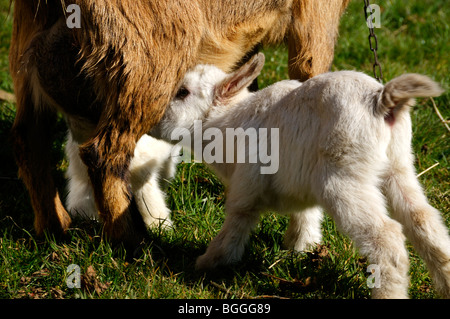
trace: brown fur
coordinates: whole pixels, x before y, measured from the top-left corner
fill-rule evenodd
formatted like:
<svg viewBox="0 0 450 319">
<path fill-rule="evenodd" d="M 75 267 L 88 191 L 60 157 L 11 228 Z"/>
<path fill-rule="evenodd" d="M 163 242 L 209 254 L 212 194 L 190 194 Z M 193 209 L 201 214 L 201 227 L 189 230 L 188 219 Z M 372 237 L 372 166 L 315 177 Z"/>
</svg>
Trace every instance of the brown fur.
<svg viewBox="0 0 450 319">
<path fill-rule="evenodd" d="M 304 80 L 328 70 L 331 64 L 339 19 L 349 0 L 233 0 L 219 1 L 199 0 L 195 1 L 175 0 L 166 1 L 104 0 L 84 0 L 68 1 L 54 0 L 16 0 L 10 58 L 11 69 L 17 98 L 17 116 L 12 130 L 19 172 L 29 191 L 35 215 L 35 228 L 39 235 L 46 229 L 56 232 L 64 232 L 70 224 L 70 218 L 62 205 L 51 176 L 51 165 L 48 152 L 51 143 L 49 134 L 55 111 L 62 111 L 77 142 L 82 144 L 79 154 L 88 168 L 101 218 L 104 222 L 107 235 L 111 238 L 135 243 L 143 235 L 136 232 L 136 223 L 130 211 L 131 194 L 128 181 L 128 166 L 138 139 L 159 121 L 180 80 L 188 68 L 199 63 L 214 63 L 225 71 L 231 71 L 256 45 L 276 43 L 288 37 L 290 60 L 290 76 Z M 81 7 L 82 29 L 70 29 L 65 26 L 64 7 L 74 2 Z"/>
<path fill-rule="evenodd" d="M 340 18 L 348 4 L 351 0 L 340 0 L 314 1 L 309 0 L 305 1 L 295 1 L 293 8 L 293 14 L 294 18 L 289 34 L 288 42 L 289 54 L 289 78 L 305 80 L 315 75 L 329 71 L 329 67 L 333 61 L 334 55 L 334 45 L 337 38 Z"/>
</svg>

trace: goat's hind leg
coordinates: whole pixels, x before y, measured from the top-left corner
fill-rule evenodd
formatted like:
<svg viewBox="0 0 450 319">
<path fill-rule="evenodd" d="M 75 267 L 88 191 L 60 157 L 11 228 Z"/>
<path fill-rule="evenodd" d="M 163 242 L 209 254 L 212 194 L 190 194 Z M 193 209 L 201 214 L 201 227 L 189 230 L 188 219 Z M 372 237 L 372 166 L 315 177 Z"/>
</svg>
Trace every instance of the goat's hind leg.
<svg viewBox="0 0 450 319">
<path fill-rule="evenodd" d="M 385 183 L 385 190 L 392 212 L 393 217 L 399 221 L 404 227 L 407 236 L 419 254 L 424 260 L 429 270 L 437 291 L 444 297 L 450 298 L 450 241 L 449 230 L 445 225 L 438 210 L 430 206 L 415 175 L 415 172 L 412 164 L 402 162 L 403 155 L 397 162 L 393 162 L 391 171 Z"/>
<path fill-rule="evenodd" d="M 45 230 L 58 235 L 66 232 L 71 222 L 70 218 L 62 204 L 52 176 L 51 152 L 52 140 L 52 129 L 56 120 L 55 112 L 49 107 L 44 105 L 37 106 L 33 102 L 32 95 L 30 91 L 26 89 L 26 80 L 24 78 L 22 85 L 16 85 L 16 93 L 18 97 L 16 118 L 11 132 L 14 144 L 14 150 L 16 159 L 19 169 L 19 174 L 27 188 L 30 195 L 32 206 L 35 214 L 34 227 L 38 236 L 42 236 Z"/>
<path fill-rule="evenodd" d="M 399 223 L 388 217 L 383 196 L 378 188 L 372 185 L 363 185 L 354 181 L 358 178 L 343 180 L 339 178 L 334 182 L 329 182 L 325 185 L 322 199 L 324 208 L 334 219 L 339 229 L 349 236 L 355 243 L 361 254 L 367 257 L 370 263 L 378 266 L 380 270 L 380 286 L 372 288 L 372 298 L 408 298 L 407 292 L 409 281 L 408 275 L 409 263 L 407 251 L 404 242 L 405 238 Z"/>
</svg>

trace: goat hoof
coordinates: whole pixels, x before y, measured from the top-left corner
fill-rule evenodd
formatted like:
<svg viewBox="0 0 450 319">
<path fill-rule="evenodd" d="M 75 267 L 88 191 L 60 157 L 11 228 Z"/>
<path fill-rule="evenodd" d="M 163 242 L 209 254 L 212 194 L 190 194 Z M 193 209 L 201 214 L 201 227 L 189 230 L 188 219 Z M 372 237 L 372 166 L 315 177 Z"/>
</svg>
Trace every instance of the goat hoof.
<svg viewBox="0 0 450 319">
<path fill-rule="evenodd" d="M 63 214 L 65 215 L 58 216 L 50 220 L 41 221 L 35 220 L 35 224 L 34 226 L 36 233 L 37 237 L 44 237 L 46 233 L 52 234 L 56 237 L 63 237 L 67 234 L 67 230 L 68 230 L 71 224 L 71 217 L 67 214 Z"/>
<path fill-rule="evenodd" d="M 215 263 L 214 258 L 212 258 L 207 254 L 205 254 L 197 258 L 195 268 L 199 271 L 208 271 L 213 269 L 217 267 L 218 263 L 217 260 Z"/>
</svg>

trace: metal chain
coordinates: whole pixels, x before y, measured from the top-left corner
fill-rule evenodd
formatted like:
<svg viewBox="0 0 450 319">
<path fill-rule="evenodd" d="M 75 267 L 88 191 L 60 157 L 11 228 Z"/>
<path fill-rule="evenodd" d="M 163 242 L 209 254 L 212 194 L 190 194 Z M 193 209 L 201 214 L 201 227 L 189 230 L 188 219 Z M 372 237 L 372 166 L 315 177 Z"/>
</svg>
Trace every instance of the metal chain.
<svg viewBox="0 0 450 319">
<path fill-rule="evenodd" d="M 381 84 L 383 80 L 383 77 L 381 65 L 378 60 L 378 56 L 377 52 L 378 48 L 378 41 L 374 31 L 374 27 L 373 23 L 369 19 L 368 10 L 370 6 L 370 1 L 368 0 L 364 0 L 364 10 L 366 22 L 368 26 L 369 30 L 369 35 L 368 39 L 369 41 L 370 49 L 373 53 L 374 57 L 373 71 L 375 79 L 377 79 Z"/>
</svg>

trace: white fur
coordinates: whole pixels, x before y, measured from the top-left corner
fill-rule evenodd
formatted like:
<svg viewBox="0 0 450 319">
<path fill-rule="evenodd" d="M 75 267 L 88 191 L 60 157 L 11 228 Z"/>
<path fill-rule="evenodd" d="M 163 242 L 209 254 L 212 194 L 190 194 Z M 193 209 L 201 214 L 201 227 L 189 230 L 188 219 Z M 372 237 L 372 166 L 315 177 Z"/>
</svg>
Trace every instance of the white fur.
<svg viewBox="0 0 450 319">
<path fill-rule="evenodd" d="M 176 163 L 173 156 L 178 155 L 178 149 L 166 142 L 144 135 L 138 142 L 135 149 L 134 156 L 130 164 L 130 180 L 133 196 L 134 196 L 140 213 L 147 227 L 152 228 L 157 227 L 168 228 L 172 227 L 172 222 L 170 218 L 170 211 L 166 204 L 165 195 L 162 189 L 167 181 L 174 177 L 176 168 Z M 99 217 L 95 202 L 93 191 L 85 164 L 81 160 L 79 156 L 79 145 L 73 139 L 69 132 L 66 147 L 66 155 L 69 161 L 69 166 L 66 174 L 68 179 L 68 195 L 66 201 L 68 211 L 74 216 L 79 216 L 92 219 L 98 219 Z"/>
<path fill-rule="evenodd" d="M 409 75 L 395 79 L 384 87 L 372 78 L 361 73 L 345 71 L 320 75 L 305 82 L 283 81 L 253 94 L 243 87 L 238 94 L 227 95 L 227 88 L 249 83 L 259 72 L 258 57 L 250 61 L 246 70 L 227 75 L 213 66 L 199 65 L 187 75 L 182 85 L 192 92 L 183 100 L 175 99 L 167 110 L 162 121 L 155 130 L 167 140 L 176 127 L 192 128 L 193 120 L 203 120 L 203 130 L 210 128 L 280 128 L 279 153 L 279 171 L 273 175 L 260 175 L 260 163 L 237 163 L 211 164 L 227 185 L 226 218 L 222 229 L 209 246 L 205 254 L 198 258 L 197 267 L 203 269 L 234 263 L 241 259 L 250 231 L 258 221 L 260 214 L 270 210 L 290 214 L 292 218 L 285 238 L 288 246 L 300 250 L 309 248 L 320 240 L 321 206 L 334 219 L 338 227 L 354 241 L 362 254 L 381 268 L 381 287 L 373 289 L 373 298 L 406 298 L 408 287 L 408 254 L 404 243 L 406 234 L 427 264 L 437 289 L 444 297 L 450 297 L 450 237 L 438 211 L 429 205 L 415 176 L 411 146 L 411 124 L 409 109 L 413 102 L 412 97 L 440 95 L 441 91 L 435 83 L 423 76 Z M 396 119 L 389 123 L 389 116 Z M 386 206 L 392 211 L 390 217 Z"/>
</svg>

